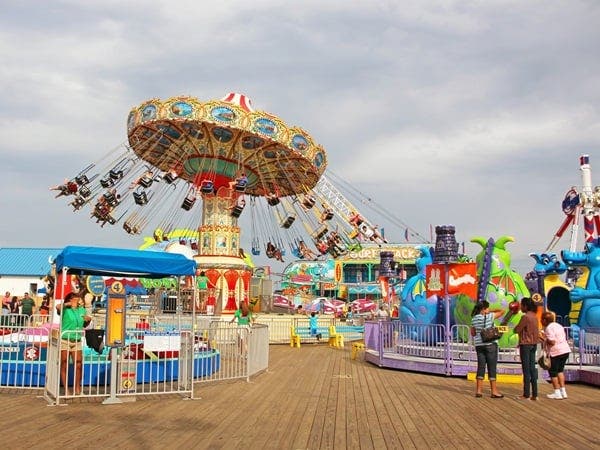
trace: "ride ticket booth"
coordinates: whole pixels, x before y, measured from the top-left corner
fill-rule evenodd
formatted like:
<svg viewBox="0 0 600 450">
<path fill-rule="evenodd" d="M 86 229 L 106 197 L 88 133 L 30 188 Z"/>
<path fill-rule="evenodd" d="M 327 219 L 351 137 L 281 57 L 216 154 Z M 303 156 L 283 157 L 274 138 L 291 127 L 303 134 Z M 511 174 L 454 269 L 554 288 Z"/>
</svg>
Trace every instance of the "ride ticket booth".
<svg viewBox="0 0 600 450">
<path fill-rule="evenodd" d="M 106 326 L 106 344 L 110 349 L 110 359 L 118 364 L 111 364 L 111 398 L 107 399 L 104 403 L 118 403 L 121 401 L 112 397 L 115 390 L 113 380 L 118 380 L 118 390 L 120 394 L 123 394 L 135 392 L 136 382 L 136 364 L 129 364 L 119 356 L 119 350 L 125 346 L 126 338 L 126 330 L 127 316 L 126 312 L 127 302 L 124 285 L 118 281 L 114 281 L 109 289 L 107 299 Z"/>
<path fill-rule="evenodd" d="M 54 296 L 54 305 L 61 303 L 66 295 L 77 288 L 73 280 L 92 275 L 103 277 L 121 276 L 125 277 L 164 278 L 172 276 L 183 277 L 192 277 L 195 286 L 196 261 L 179 254 L 122 249 L 91 247 L 67 246 L 56 258 L 54 262 L 57 280 Z M 104 389 L 101 395 L 108 395 L 103 404 L 121 403 L 122 399 L 116 396 L 120 394 L 128 394 L 130 399 L 135 399 L 136 389 L 144 380 L 140 381 L 139 370 L 141 366 L 156 370 L 152 360 L 141 360 L 132 359 L 124 363 L 123 353 L 128 345 L 133 344 L 127 331 L 127 304 L 125 290 L 121 283 L 113 283 L 107 295 L 107 310 L 104 334 L 104 344 L 110 348 L 110 356 L 99 354 L 92 356 L 89 351 L 91 346 L 83 340 L 83 352 L 84 356 L 82 365 L 83 379 L 80 391 L 75 396 L 98 395 L 100 389 Z M 175 330 L 180 336 L 150 340 L 150 349 L 171 351 L 177 343 L 181 357 L 174 355 L 170 358 L 179 368 L 178 393 L 192 393 L 192 386 L 190 369 L 193 357 L 193 334 L 189 331 Z M 61 359 L 60 354 L 61 318 L 52 307 L 52 328 L 48 346 L 48 356 L 44 389 L 44 396 L 49 403 L 56 405 L 69 395 L 61 391 L 60 370 Z M 86 374 L 92 375 L 95 371 L 110 374 L 110 382 L 99 384 Z M 134 339 L 143 342 L 147 330 L 143 328 Z M 68 380 L 69 386 L 74 382 Z"/>
</svg>

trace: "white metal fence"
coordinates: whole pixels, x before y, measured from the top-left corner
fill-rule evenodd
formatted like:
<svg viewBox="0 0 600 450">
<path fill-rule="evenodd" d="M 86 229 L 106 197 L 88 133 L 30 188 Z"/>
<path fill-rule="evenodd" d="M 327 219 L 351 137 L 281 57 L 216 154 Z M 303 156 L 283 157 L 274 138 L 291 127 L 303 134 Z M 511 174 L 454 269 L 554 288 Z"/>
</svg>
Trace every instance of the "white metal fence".
<svg viewBox="0 0 600 450">
<path fill-rule="evenodd" d="M 317 337 L 310 334 L 308 316 L 258 315 L 255 325 L 241 328 L 230 322 L 231 317 L 206 316 L 177 313 L 161 315 L 145 314 L 127 314 L 126 346 L 114 349 L 104 348 L 93 349 L 92 343 L 86 341 L 86 332 L 81 332 L 78 338 L 82 343 L 81 357 L 68 347 L 69 343 L 54 325 L 47 322 L 45 316 L 26 317 L 21 315 L 3 316 L 0 328 L 0 388 L 43 389 L 44 395 L 51 404 L 59 404 L 76 397 L 89 397 L 111 402 L 119 398 L 174 393 L 194 398 L 194 388 L 204 383 L 235 379 L 248 379 L 256 373 L 268 369 L 270 343 L 289 344 L 291 328 L 299 335 L 304 343 L 317 342 Z M 326 343 L 331 325 L 348 340 L 361 339 L 363 327 L 328 316 L 319 316 L 318 321 L 318 332 Z M 104 316 L 96 314 L 92 323 L 92 334 L 104 325 Z M 66 383 L 61 381 L 61 371 L 65 372 Z"/>
<path fill-rule="evenodd" d="M 46 372 L 47 346 L 49 331 L 49 327 L 33 326 L 33 319 L 25 315 L 11 315 L 0 315 L 0 386 L 24 389 L 38 389 L 43 386 Z"/>
</svg>

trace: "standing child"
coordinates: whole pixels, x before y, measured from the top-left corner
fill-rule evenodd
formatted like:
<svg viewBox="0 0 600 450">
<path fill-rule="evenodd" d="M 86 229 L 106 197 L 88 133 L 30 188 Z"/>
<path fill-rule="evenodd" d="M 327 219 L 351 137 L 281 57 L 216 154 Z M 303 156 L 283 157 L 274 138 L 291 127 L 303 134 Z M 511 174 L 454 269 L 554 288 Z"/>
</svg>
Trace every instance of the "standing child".
<svg viewBox="0 0 600 450">
<path fill-rule="evenodd" d="M 310 335 L 316 337 L 318 342 L 321 338 L 321 335 L 318 331 L 318 318 L 316 314 L 316 312 L 312 311 L 309 320 Z"/>
</svg>

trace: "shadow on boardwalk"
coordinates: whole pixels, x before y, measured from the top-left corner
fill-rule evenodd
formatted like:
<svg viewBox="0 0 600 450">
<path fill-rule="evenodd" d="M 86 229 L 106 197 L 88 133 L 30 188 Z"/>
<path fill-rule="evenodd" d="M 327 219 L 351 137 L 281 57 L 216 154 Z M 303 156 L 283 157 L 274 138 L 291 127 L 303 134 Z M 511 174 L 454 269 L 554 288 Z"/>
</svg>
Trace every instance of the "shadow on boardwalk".
<svg viewBox="0 0 600 450">
<path fill-rule="evenodd" d="M 473 384 L 461 378 L 449 378 L 382 369 L 359 360 L 351 360 L 349 349 L 338 350 L 319 345 L 305 345 L 299 349 L 282 346 L 270 346 L 270 370 L 257 376 L 250 382 L 238 381 L 196 386 L 198 400 L 186 401 L 177 396 L 158 396 L 118 405 L 103 405 L 99 403 L 71 403 L 66 406 L 48 407 L 44 399 L 32 393 L 1 393 L 2 415 L 2 441 L 4 448 L 55 448 L 61 446 L 76 448 L 115 448 L 306 449 L 332 448 L 339 449 L 425 448 L 599 448 L 600 440 L 597 425 L 600 414 L 600 390 L 594 386 L 568 385 L 569 399 L 560 401 L 545 399 L 551 387 L 542 382 L 539 402 L 519 402 L 513 398 L 520 394 L 520 385 L 501 385 L 505 399 L 475 398 Z"/>
</svg>

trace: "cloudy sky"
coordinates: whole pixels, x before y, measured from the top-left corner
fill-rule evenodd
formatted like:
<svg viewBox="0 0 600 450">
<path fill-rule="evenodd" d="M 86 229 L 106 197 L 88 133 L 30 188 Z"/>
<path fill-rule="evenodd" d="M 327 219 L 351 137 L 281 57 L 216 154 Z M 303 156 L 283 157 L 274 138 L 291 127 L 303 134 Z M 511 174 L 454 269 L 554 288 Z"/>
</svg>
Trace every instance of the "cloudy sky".
<svg viewBox="0 0 600 450">
<path fill-rule="evenodd" d="M 459 241 L 469 241 L 473 236 L 494 237 L 511 234 L 514 267 L 523 273 L 532 267 L 528 252 L 543 250 L 564 218 L 560 204 L 568 188 L 582 184 L 578 156 L 590 153 L 592 167 L 600 168 L 600 3 L 593 1 L 318 1 L 224 1 L 218 2 L 117 0 L 3 2 L 0 18 L 0 112 L 2 172 L 0 176 L 0 247 L 60 247 L 73 243 L 137 248 L 141 242 L 118 227 L 99 229 L 86 212 L 73 213 L 65 202 L 55 201 L 47 188 L 73 175 L 126 141 L 126 117 L 131 108 L 150 98 L 192 95 L 203 101 L 220 98 L 232 91 L 249 95 L 256 109 L 268 111 L 308 131 L 328 152 L 330 170 L 426 237 L 431 224 L 455 224 Z M 389 240 L 403 241 L 404 231 L 382 222 Z M 468 242 L 466 251 L 474 257 L 479 247 Z M 566 238 L 556 249 L 569 247 Z"/>
</svg>

